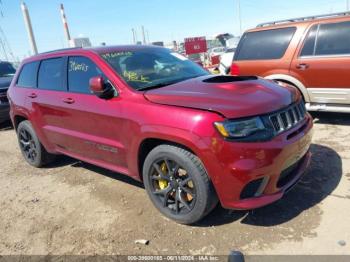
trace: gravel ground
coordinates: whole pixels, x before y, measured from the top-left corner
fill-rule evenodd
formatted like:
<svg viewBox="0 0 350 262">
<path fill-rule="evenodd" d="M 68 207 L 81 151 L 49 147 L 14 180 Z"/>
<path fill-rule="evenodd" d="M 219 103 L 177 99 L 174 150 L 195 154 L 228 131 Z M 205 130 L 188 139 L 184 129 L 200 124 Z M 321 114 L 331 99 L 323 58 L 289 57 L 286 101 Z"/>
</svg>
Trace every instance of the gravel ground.
<svg viewBox="0 0 350 262">
<path fill-rule="evenodd" d="M 6 125 L 0 126 L 0 255 L 17 254 L 36 254 L 47 255 L 82 254 L 86 255 L 97 254 L 139 254 L 188 255 L 192 254 L 225 255 L 232 249 L 240 250 L 246 254 L 350 254 L 350 142 L 348 138 L 350 134 L 350 119 L 349 115 L 323 113 L 314 115 L 315 119 L 314 137 L 312 147 L 313 157 L 311 166 L 299 184 L 281 200 L 269 206 L 249 212 L 225 210 L 219 207 L 200 223 L 194 226 L 185 226 L 177 224 L 163 217 L 151 204 L 141 184 L 121 175 L 66 157 L 61 157 L 55 164 L 43 169 L 35 169 L 26 164 L 19 151 L 14 130 Z M 137 239 L 149 239 L 149 245 L 135 244 Z"/>
</svg>

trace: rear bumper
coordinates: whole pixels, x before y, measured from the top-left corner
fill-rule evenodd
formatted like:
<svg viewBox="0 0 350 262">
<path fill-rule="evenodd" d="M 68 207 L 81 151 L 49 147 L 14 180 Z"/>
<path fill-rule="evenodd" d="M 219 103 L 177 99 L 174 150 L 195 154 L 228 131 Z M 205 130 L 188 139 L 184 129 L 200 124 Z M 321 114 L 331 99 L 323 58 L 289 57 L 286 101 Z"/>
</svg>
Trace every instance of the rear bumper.
<svg viewBox="0 0 350 262">
<path fill-rule="evenodd" d="M 310 148 L 312 136 L 312 128 L 313 124 L 311 116 L 308 113 L 305 120 L 293 129 L 283 133 L 270 141 L 255 143 L 235 143 L 224 141 L 218 143 L 219 138 L 216 139 L 215 148 L 211 150 L 212 152 L 206 156 L 204 163 L 216 190 L 222 206 L 226 208 L 233 209 L 247 210 L 261 207 L 279 200 L 290 189 L 298 182 L 309 165 L 311 157 Z M 252 188 L 248 186 L 254 184 Z"/>
<path fill-rule="evenodd" d="M 8 121 L 10 119 L 10 115 L 9 114 L 10 108 L 9 104 L 5 103 L 6 104 L 0 104 L 0 123 L 3 122 Z"/>
</svg>

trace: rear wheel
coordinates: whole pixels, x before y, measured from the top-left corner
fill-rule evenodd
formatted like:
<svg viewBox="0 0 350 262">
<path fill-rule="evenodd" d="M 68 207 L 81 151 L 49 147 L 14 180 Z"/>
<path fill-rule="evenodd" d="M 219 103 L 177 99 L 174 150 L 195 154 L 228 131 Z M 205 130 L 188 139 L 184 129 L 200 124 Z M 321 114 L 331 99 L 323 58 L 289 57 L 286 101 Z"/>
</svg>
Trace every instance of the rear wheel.
<svg viewBox="0 0 350 262">
<path fill-rule="evenodd" d="M 56 156 L 48 153 L 40 142 L 30 122 L 26 120 L 21 122 L 18 126 L 17 131 L 17 135 L 20 148 L 23 156 L 27 162 L 31 165 L 35 167 L 41 167 L 53 161 Z"/>
<path fill-rule="evenodd" d="M 197 156 L 182 148 L 170 145 L 160 145 L 152 150 L 146 158 L 143 169 L 143 178 L 146 189 L 150 198 L 159 211 L 169 218 L 183 224 L 191 224 L 197 222 L 210 212 L 215 207 L 218 202 L 216 194 L 203 165 Z"/>
</svg>

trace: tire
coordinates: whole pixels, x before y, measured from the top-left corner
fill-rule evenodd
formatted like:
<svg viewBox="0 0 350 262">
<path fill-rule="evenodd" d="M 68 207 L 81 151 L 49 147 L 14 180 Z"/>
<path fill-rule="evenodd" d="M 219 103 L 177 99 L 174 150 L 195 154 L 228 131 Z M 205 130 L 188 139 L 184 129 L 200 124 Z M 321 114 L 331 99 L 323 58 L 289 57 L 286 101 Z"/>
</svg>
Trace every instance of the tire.
<svg viewBox="0 0 350 262">
<path fill-rule="evenodd" d="M 179 147 L 171 145 L 161 145 L 154 148 L 146 157 L 143 167 L 143 179 L 146 190 L 151 200 L 157 209 L 165 216 L 181 224 L 192 224 L 200 220 L 214 209 L 218 202 L 217 196 L 213 186 L 203 165 L 199 158 L 191 152 Z"/>
<path fill-rule="evenodd" d="M 21 150 L 23 156 L 27 162 L 31 165 L 35 167 L 42 167 L 50 163 L 55 159 L 55 155 L 48 153 L 40 142 L 30 122 L 26 120 L 19 123 L 17 130 L 17 134 L 19 146 Z"/>
</svg>

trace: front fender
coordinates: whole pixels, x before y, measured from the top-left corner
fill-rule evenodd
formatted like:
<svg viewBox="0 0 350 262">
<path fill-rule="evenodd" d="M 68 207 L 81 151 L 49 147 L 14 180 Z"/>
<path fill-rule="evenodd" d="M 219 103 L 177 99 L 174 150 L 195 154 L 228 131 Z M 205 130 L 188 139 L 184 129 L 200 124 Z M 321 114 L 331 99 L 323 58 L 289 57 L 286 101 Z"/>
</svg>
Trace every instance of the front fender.
<svg viewBox="0 0 350 262">
<path fill-rule="evenodd" d="M 153 139 L 162 140 L 167 142 L 181 145 L 189 149 L 196 155 L 201 159 L 205 158 L 205 151 L 209 150 L 208 143 L 209 137 L 202 137 L 195 133 L 190 131 L 179 128 L 170 127 L 154 125 L 146 125 L 141 127 L 141 133 L 133 142 L 127 160 L 131 176 L 135 177 L 139 177 L 141 181 L 142 174 L 139 174 L 138 165 L 138 157 L 139 150 L 143 142 L 148 139 Z"/>
</svg>

